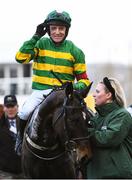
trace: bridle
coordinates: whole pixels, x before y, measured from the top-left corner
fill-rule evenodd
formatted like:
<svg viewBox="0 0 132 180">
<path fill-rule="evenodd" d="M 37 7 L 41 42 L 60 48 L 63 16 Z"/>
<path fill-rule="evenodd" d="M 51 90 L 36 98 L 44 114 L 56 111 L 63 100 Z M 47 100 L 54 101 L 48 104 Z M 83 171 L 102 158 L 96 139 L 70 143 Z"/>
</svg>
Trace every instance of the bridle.
<svg viewBox="0 0 132 180">
<path fill-rule="evenodd" d="M 75 148 L 77 146 L 77 142 L 80 141 L 84 141 L 89 139 L 92 135 L 92 134 L 89 135 L 84 137 L 72 138 L 70 137 L 69 133 L 68 118 L 69 120 L 68 114 L 68 110 L 70 109 L 79 110 L 83 110 L 81 111 L 87 113 L 85 112 L 86 108 L 86 104 L 83 100 L 80 105 L 76 106 L 74 106 L 68 105 L 68 97 L 64 102 L 63 107 L 64 117 L 64 121 L 65 131 L 67 139 L 65 143 L 66 149 L 70 149 L 70 150 Z M 72 148 L 69 148 L 70 147 Z"/>
<path fill-rule="evenodd" d="M 70 120 L 70 118 L 68 116 L 68 110 L 72 109 L 75 110 L 82 110 L 82 112 L 84 112 L 83 110 L 86 109 L 86 104 L 83 100 L 80 104 L 81 105 L 70 105 L 68 104 L 69 100 L 70 97 L 68 97 L 64 99 L 64 104 L 63 102 L 62 110 L 54 121 L 53 124 L 53 126 L 55 126 L 60 118 L 63 117 L 64 117 L 64 128 L 66 140 L 65 143 L 65 151 L 70 152 L 75 152 L 76 154 L 77 143 L 78 141 L 82 141 L 87 140 L 89 139 L 90 135 L 85 137 L 71 138 L 69 134 L 70 130 L 69 129 L 68 120 Z M 55 143 L 54 147 L 46 148 L 48 147 L 42 147 L 36 144 L 26 135 L 26 140 L 30 145 L 31 146 L 35 149 L 37 149 L 43 151 L 48 150 L 46 149 L 53 150 L 55 150 L 53 149 L 58 147 Z M 66 152 L 63 152 L 53 157 L 49 158 L 47 158 L 39 156 L 30 149 L 27 144 L 26 144 L 29 150 L 32 154 L 40 159 L 47 160 L 53 160 L 58 158 L 62 156 Z"/>
<path fill-rule="evenodd" d="M 70 119 L 68 116 L 68 110 L 72 109 L 75 110 L 82 110 L 82 113 L 83 111 L 86 115 L 87 117 L 86 108 L 87 110 L 86 106 L 86 102 L 85 104 L 84 100 L 81 99 L 80 105 L 68 105 L 69 99 L 71 97 L 68 97 L 64 99 L 63 107 L 62 110 L 54 121 L 53 126 L 55 126 L 58 121 L 61 117 L 64 117 L 64 128 L 66 140 L 65 143 L 65 147 L 67 151 L 75 150 L 77 146 L 77 142 L 80 141 L 84 141 L 89 139 L 92 135 L 93 134 L 87 135 L 89 136 L 75 138 L 71 138 L 69 132 L 70 132 L 68 123 L 68 119 L 69 121 Z"/>
</svg>

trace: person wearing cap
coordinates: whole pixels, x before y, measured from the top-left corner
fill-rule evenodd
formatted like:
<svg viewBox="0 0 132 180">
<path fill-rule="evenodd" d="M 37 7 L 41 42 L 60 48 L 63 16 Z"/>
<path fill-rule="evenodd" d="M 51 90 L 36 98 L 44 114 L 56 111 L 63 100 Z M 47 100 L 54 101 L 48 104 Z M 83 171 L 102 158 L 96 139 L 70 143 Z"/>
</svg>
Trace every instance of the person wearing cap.
<svg viewBox="0 0 132 180">
<path fill-rule="evenodd" d="M 4 112 L 0 120 L 0 170 L 4 170 L 3 171 L 12 173 L 17 174 L 19 175 L 21 172 L 21 160 L 20 156 L 17 155 L 14 149 L 15 147 L 17 130 L 16 126 L 17 122 L 18 104 L 17 100 L 15 95 L 8 95 L 4 97 Z"/>
<path fill-rule="evenodd" d="M 95 116 L 91 118 L 91 122 L 92 122 L 94 126 L 91 130 L 93 134 L 90 139 L 93 153 L 93 156 L 91 160 L 87 165 L 87 179 L 122 179 L 126 178 L 127 179 L 132 178 L 132 118 L 130 114 L 126 109 L 126 100 L 123 89 L 118 80 L 114 78 L 105 77 L 103 80 L 98 83 L 93 94 L 95 101 L 95 107 L 97 112 Z"/>
<path fill-rule="evenodd" d="M 15 95 L 7 95 L 6 97 L 5 95 L 4 102 L 4 107 L 5 117 L 7 117 L 9 124 L 10 128 L 10 132 L 11 131 L 13 136 L 14 136 L 15 139 L 16 137 L 16 132 L 17 134 L 16 125 L 17 121 L 18 105 L 17 100 Z"/>
<path fill-rule="evenodd" d="M 74 89 L 80 90 L 85 88 L 91 83 L 87 75 L 87 70 L 85 60 L 85 56 L 82 50 L 75 45 L 72 41 L 66 40 L 71 24 L 71 19 L 70 15 L 66 12 L 58 12 L 55 10 L 49 13 L 44 22 L 38 25 L 35 33 L 32 38 L 24 43 L 16 54 L 15 58 L 17 62 L 23 64 L 28 63 L 33 59 L 33 69 L 32 86 L 33 92 L 24 104 L 18 115 L 20 119 L 18 136 L 16 146 L 16 150 L 19 154 L 21 151 L 21 144 L 22 142 L 24 129 L 26 125 L 27 120 L 32 111 L 44 100 L 44 96 L 50 93 L 52 89 L 56 86 L 60 86 L 68 81 L 73 83 Z M 42 37 L 47 33 L 49 37 Z M 75 79 L 78 81 L 75 83 Z"/>
</svg>

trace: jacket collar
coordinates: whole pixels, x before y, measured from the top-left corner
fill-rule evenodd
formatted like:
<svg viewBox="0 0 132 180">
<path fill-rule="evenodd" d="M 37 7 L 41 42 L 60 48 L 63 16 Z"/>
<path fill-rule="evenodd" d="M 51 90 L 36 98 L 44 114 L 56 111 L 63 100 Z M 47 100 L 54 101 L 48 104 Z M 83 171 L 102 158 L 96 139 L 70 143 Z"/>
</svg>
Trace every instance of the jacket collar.
<svg viewBox="0 0 132 180">
<path fill-rule="evenodd" d="M 109 103 L 96 107 L 95 108 L 97 112 L 98 112 L 100 116 L 105 116 L 114 110 L 118 108 L 119 108 L 119 104 L 118 106 L 115 102 L 111 102 L 113 103 Z"/>
<path fill-rule="evenodd" d="M 55 44 L 51 38 L 49 38 L 51 44 L 54 48 L 58 48 L 61 47 L 61 48 L 65 45 L 66 41 L 67 40 L 65 40 L 58 45 Z"/>
</svg>

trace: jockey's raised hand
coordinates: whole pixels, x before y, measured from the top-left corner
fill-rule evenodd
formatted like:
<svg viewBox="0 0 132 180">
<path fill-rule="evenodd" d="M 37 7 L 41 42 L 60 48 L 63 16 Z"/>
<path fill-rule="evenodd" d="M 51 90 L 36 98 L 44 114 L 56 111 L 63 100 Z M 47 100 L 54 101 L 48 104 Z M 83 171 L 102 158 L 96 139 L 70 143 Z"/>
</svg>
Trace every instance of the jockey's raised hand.
<svg viewBox="0 0 132 180">
<path fill-rule="evenodd" d="M 40 38 L 46 34 L 47 30 L 47 25 L 44 21 L 44 23 L 39 24 L 36 29 L 35 35 L 39 36 Z"/>
</svg>

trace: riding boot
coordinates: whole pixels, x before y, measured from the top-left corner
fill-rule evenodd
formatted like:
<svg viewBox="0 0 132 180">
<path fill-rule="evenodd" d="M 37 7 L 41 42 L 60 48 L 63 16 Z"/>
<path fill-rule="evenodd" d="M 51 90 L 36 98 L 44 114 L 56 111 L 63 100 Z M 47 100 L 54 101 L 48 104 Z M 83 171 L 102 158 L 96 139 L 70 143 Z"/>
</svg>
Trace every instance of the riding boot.
<svg viewBox="0 0 132 180">
<path fill-rule="evenodd" d="M 19 119 L 18 126 L 18 130 L 17 134 L 15 147 L 15 151 L 17 154 L 17 155 L 21 156 L 22 147 L 22 143 L 24 134 L 24 132 L 27 122 L 27 120 L 25 120 Z"/>
</svg>

